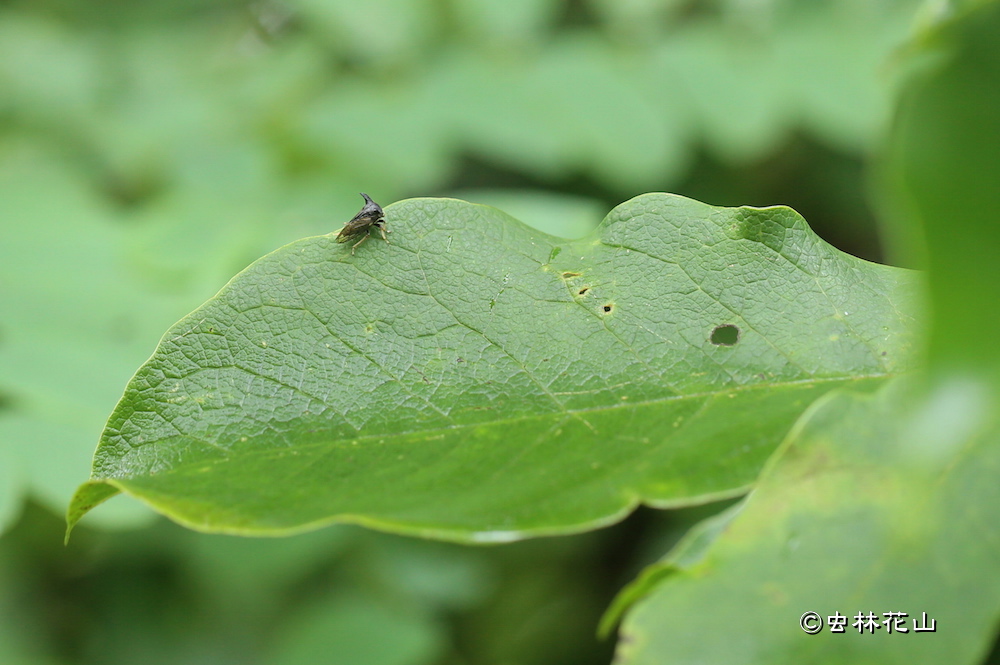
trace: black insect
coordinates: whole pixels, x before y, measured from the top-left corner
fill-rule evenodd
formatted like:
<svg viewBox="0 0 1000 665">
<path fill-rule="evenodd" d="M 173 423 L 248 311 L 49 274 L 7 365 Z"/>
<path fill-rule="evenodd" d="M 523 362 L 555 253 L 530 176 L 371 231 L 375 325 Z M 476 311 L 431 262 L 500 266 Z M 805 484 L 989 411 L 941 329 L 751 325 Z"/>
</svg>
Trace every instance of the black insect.
<svg viewBox="0 0 1000 665">
<path fill-rule="evenodd" d="M 384 226 L 385 221 L 383 209 L 365 193 L 360 193 L 366 202 L 362 208 L 341 230 L 335 239 L 339 243 L 347 242 L 361 236 L 360 240 L 352 246 L 351 253 L 370 236 L 372 228 L 378 228 L 384 240 L 388 243 L 387 230 Z"/>
</svg>

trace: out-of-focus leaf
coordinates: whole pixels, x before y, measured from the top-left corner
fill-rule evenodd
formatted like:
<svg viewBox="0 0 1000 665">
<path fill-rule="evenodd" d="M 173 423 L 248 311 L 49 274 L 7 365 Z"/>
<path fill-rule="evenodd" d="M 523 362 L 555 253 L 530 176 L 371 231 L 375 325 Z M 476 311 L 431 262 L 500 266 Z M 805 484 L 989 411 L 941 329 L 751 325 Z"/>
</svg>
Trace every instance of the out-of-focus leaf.
<svg viewBox="0 0 1000 665">
<path fill-rule="evenodd" d="M 995 535 L 1000 527 L 993 507 L 1000 503 L 1000 424 L 974 385 L 946 384 L 926 399 L 913 396 L 902 383 L 871 396 L 833 393 L 795 431 L 776 463 L 764 474 L 742 514 L 728 526 L 704 559 L 667 577 L 625 620 L 618 655 L 623 664 L 820 662 L 825 663 L 976 663 L 991 642 L 1000 602 L 1000 552 Z M 838 613 L 846 618 L 846 634 L 832 633 L 828 624 L 819 635 L 807 635 L 799 626 L 800 617 L 811 610 L 825 623 Z M 874 613 L 878 635 L 861 635 L 854 625 L 857 613 Z M 938 622 L 937 634 L 914 632 L 924 613 Z M 908 634 L 899 634 L 887 612 L 904 612 Z M 727 639 L 704 639 L 721 625 L 727 626 Z M 973 397 L 972 409 L 952 410 L 951 405 Z"/>
<path fill-rule="evenodd" d="M 6 436 L 0 439 L 0 533 L 2 533 L 15 522 L 20 511 L 23 480 L 20 476 L 19 465 L 14 448 L 14 442 Z M 0 430 L 5 429 L 2 424 L 7 416 L 0 409 Z"/>
<path fill-rule="evenodd" d="M 442 118 L 446 113 L 422 81 L 406 84 L 382 85 L 365 81 L 343 81 L 309 105 L 302 115 L 299 131 L 303 141 L 316 148 L 320 148 L 336 167 L 361 188 L 372 190 L 371 184 L 386 182 L 418 191 L 440 182 L 451 166 Z"/>
<path fill-rule="evenodd" d="M 757 159 L 776 148 L 790 132 L 803 125 L 835 145 L 862 151 L 873 144 L 882 129 L 894 86 L 893 69 L 888 66 L 889 57 L 908 35 L 908 21 L 918 3 L 908 0 L 885 3 L 832 2 L 828 3 L 740 3 L 727 21 L 704 19 L 691 22 L 668 40 L 662 40 L 656 55 L 665 80 L 680 82 L 677 92 L 689 107 L 707 143 L 721 158 L 734 163 Z"/>
<path fill-rule="evenodd" d="M 0 411 L 0 433 L 15 464 L 6 472 L 21 478 L 12 482 L 37 494 L 49 507 L 61 504 L 70 488 L 65 474 L 90 456 L 105 418 L 103 412 L 120 394 L 120 382 L 132 372 L 129 365 L 147 355 L 146 347 L 158 327 L 176 318 L 182 305 L 168 295 L 156 298 L 136 287 L 121 261 L 122 236 L 111 211 L 96 200 L 77 176 L 47 156 L 23 146 L 5 144 L 0 155 L 0 190 L 5 212 L 4 239 L 0 246 L 0 324 L 3 338 L 0 344 L 0 380 L 4 392 L 10 395 L 10 407 Z M 138 513 L 135 506 L 118 506 L 105 520 L 116 521 Z"/>
<path fill-rule="evenodd" d="M 663 43 L 655 57 L 668 80 L 679 82 L 675 95 L 683 99 L 697 123 L 696 129 L 714 152 L 729 161 L 738 162 L 757 158 L 782 140 L 791 128 L 792 110 L 772 53 L 771 35 L 764 33 L 755 33 L 740 26 L 723 26 L 706 22 L 698 22 Z"/>
<path fill-rule="evenodd" d="M 475 51 L 454 48 L 442 54 L 436 67 L 428 76 L 428 98 L 446 101 L 437 109 L 443 116 L 452 144 L 465 146 L 466 151 L 487 156 L 491 161 L 524 169 L 530 173 L 553 176 L 564 170 L 567 150 L 564 134 L 553 122 L 553 115 L 548 106 L 549 94 L 536 94 L 529 81 L 530 72 L 537 64 L 533 53 L 515 53 L 504 58 L 488 57 Z"/>
<path fill-rule="evenodd" d="M 581 238 L 594 230 L 602 220 L 606 209 L 604 205 L 597 200 L 536 190 L 464 190 L 454 193 L 454 197 L 474 203 L 492 206 L 504 211 L 511 216 L 547 234 L 570 239 Z"/>
<path fill-rule="evenodd" d="M 369 548 L 361 552 L 360 557 L 382 584 L 405 593 L 412 598 L 433 607 L 452 612 L 474 608 L 499 593 L 497 564 L 480 555 L 484 550 L 459 547 L 452 544 L 416 539 L 405 539 L 369 533 Z"/>
<path fill-rule="evenodd" d="M 98 51 L 94 43 L 83 34 L 72 32 L 52 21 L 8 11 L 0 11 L 0 91 L 0 111 L 11 114 L 26 125 L 59 133 L 78 128 L 83 119 L 93 113 L 97 104 L 100 75 Z"/>
<path fill-rule="evenodd" d="M 462 28 L 477 38 L 485 38 L 491 46 L 513 48 L 524 48 L 526 44 L 541 37 L 543 30 L 551 25 L 562 7 L 559 0 L 506 0 L 502 2 L 483 2 L 479 0 L 455 0 L 451 3 Z"/>
<path fill-rule="evenodd" d="M 265 623 L 271 620 L 270 614 L 281 601 L 287 590 L 316 570 L 333 560 L 351 543 L 353 534 L 349 526 L 322 530 L 289 538 L 273 539 L 253 539 L 230 537 L 213 537 L 187 532 L 186 540 L 173 534 L 175 540 L 181 540 L 184 546 L 184 559 L 199 588 L 230 614 L 254 617 Z"/>
<path fill-rule="evenodd" d="M 609 25 L 612 31 L 618 31 L 631 38 L 641 37 L 652 38 L 685 7 L 684 0 L 589 0 L 587 3 L 599 17 Z"/>
<path fill-rule="evenodd" d="M 853 153 L 865 154 L 883 137 L 897 86 L 897 68 L 892 66 L 894 55 L 910 35 L 912 16 L 917 3 L 907 0 L 881 3 L 848 2 L 812 4 L 813 11 L 800 11 L 780 30 L 776 32 L 774 49 L 781 73 L 780 78 L 788 88 L 797 110 L 798 123 L 832 145 Z"/>
<path fill-rule="evenodd" d="M 1000 361 L 995 332 L 1000 329 L 1000 228 L 996 212 L 1000 209 L 1000 187 L 996 187 L 996 174 L 1000 172 L 1000 78 L 1000 50 L 996 37 L 1000 30 L 1000 6 L 993 2 L 943 27 L 931 42 L 938 48 L 938 62 L 931 70 L 917 77 L 904 100 L 891 147 L 890 168 L 894 176 L 896 201 L 921 228 L 927 247 L 931 294 L 935 316 L 930 339 L 932 360 L 946 371 L 962 371 L 978 374 L 990 367 L 1000 388 Z"/>
<path fill-rule="evenodd" d="M 644 188 L 675 177 L 687 158 L 683 116 L 675 113 L 673 104 L 662 105 L 662 92 L 651 86 L 649 62 L 626 49 L 613 47 L 594 35 L 581 34 L 557 39 L 536 56 L 531 53 L 489 57 L 455 51 L 431 79 L 434 99 L 448 101 L 439 110 L 449 119 L 457 141 L 494 160 L 545 176 L 583 170 L 619 187 Z"/>
<path fill-rule="evenodd" d="M 327 601 L 304 607 L 289 618 L 285 634 L 279 638 L 271 656 L 264 661 L 269 665 L 307 665 L 323 662 L 349 663 L 356 665 L 429 665 L 438 661 L 444 646 L 443 629 L 432 620 L 406 607 L 380 602 L 370 596 L 356 593 L 337 596 Z"/>
<path fill-rule="evenodd" d="M 609 48 L 598 38 L 573 37 L 564 39 L 554 45 L 529 72 L 531 81 L 525 93 L 539 95 L 545 101 L 548 118 L 554 131 L 565 134 L 570 167 L 587 169 L 602 180 L 623 188 L 644 188 L 653 186 L 672 175 L 669 168 L 678 149 L 673 141 L 676 137 L 664 123 L 641 77 L 645 72 L 643 61 Z"/>
<path fill-rule="evenodd" d="M 371 0 L 361 3 L 350 0 L 291 0 L 288 4 L 299 12 L 309 26 L 320 35 L 327 45 L 343 56 L 365 62 L 403 62 L 417 55 L 433 33 L 437 12 L 428 10 L 422 0 Z"/>
<path fill-rule="evenodd" d="M 234 279 L 221 293 L 167 332 L 152 359 L 140 369 L 111 418 L 95 458 L 92 482 L 83 486 L 69 509 L 71 525 L 113 486 L 144 500 L 179 522 L 203 530 L 252 534 L 293 532 L 337 520 L 461 541 L 495 541 L 587 529 L 619 518 L 637 504 L 682 505 L 743 492 L 796 417 L 817 397 L 838 385 L 874 386 L 907 367 L 915 335 L 915 275 L 853 258 L 825 245 L 790 208 L 715 208 L 681 197 L 651 193 L 617 207 L 594 235 L 569 243 L 535 232 L 496 210 L 453 200 L 415 199 L 386 208 L 391 245 L 375 237 L 354 254 L 331 235 L 304 239 L 263 258 Z"/>
<path fill-rule="evenodd" d="M 893 86 L 885 63 L 919 1 L 899 0 L 874 5 L 847 0 L 825 3 L 737 3 L 729 9 L 702 12 L 697 19 L 670 21 L 676 1 L 593 2 L 607 29 L 557 29 L 543 47 L 537 38 L 547 25 L 556 28 L 560 4 L 549 0 L 523 0 L 513 3 L 460 2 L 450 11 L 408 0 L 361 3 L 296 0 L 288 4 L 256 3 L 250 12 L 220 12 L 214 21 L 157 20 L 158 10 L 136 11 L 114 35 L 91 29 L 74 34 L 26 11 L 5 10 L 0 37 L 0 79 L 13 90 L 6 103 L 20 123 L 43 126 L 73 143 L 83 141 L 121 181 L 140 188 L 165 178 L 201 146 L 224 148 L 229 139 L 252 137 L 270 148 L 314 151 L 340 177 L 350 178 L 355 166 L 367 177 L 379 158 L 385 161 L 383 186 L 414 192 L 443 183 L 453 159 L 472 151 L 537 175 L 563 177 L 584 171 L 625 193 L 660 186 L 681 177 L 699 136 L 728 161 L 759 159 L 802 126 L 839 146 L 866 150 L 880 127 Z M 357 69 L 325 66 L 332 51 Z"/>
</svg>

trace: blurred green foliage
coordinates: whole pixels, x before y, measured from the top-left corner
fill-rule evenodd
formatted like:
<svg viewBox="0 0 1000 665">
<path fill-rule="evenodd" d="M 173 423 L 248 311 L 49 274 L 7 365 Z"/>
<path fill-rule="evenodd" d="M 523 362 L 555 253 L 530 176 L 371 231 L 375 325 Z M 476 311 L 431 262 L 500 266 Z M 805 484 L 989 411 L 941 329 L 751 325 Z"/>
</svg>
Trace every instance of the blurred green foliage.
<svg viewBox="0 0 1000 665">
<path fill-rule="evenodd" d="M 116 535 L 84 530 L 69 551 L 61 551 L 61 525 L 50 513 L 64 507 L 130 374 L 152 351 L 160 334 L 259 255 L 298 237 L 335 230 L 358 209 L 360 190 L 385 203 L 407 196 L 470 192 L 471 201 L 496 202 L 553 234 L 580 235 L 612 205 L 644 190 L 674 190 L 716 204 L 792 204 L 834 244 L 867 257 L 879 256 L 864 195 L 863 160 L 878 142 L 892 107 L 895 83 L 894 50 L 908 35 L 919 1 L 588 0 L 160 1 L 3 0 L 0 4 L 0 528 L 12 529 L 0 542 L 0 663 L 149 662 L 315 662 L 316 652 L 357 654 L 338 662 L 608 663 L 611 645 L 592 640 L 596 618 L 641 561 L 651 559 L 649 539 L 674 539 L 687 517 L 641 515 L 614 531 L 485 551 L 409 542 L 347 530 L 304 536 L 285 543 L 208 538 L 162 524 Z M 136 503 L 118 499 L 94 516 L 106 526 L 135 528 L 152 517 Z M 371 639 L 361 643 L 332 629 L 354 605 Z"/>
</svg>

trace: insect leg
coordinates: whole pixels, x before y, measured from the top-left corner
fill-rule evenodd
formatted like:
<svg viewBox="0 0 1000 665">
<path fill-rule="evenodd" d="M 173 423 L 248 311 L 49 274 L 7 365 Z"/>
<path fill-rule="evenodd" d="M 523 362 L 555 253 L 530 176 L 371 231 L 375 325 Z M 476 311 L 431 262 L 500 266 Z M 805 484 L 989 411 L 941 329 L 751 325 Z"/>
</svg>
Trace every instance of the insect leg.
<svg viewBox="0 0 1000 665">
<path fill-rule="evenodd" d="M 369 235 L 369 234 L 365 233 L 362 237 L 357 243 L 352 246 L 352 250 L 351 251 L 352 255 L 353 255 L 356 248 L 366 240 L 368 239 Z"/>
<path fill-rule="evenodd" d="M 379 229 L 382 237 L 386 243 L 389 243 L 387 236 L 387 229 L 380 223 L 376 224 L 376 225 Z"/>
</svg>

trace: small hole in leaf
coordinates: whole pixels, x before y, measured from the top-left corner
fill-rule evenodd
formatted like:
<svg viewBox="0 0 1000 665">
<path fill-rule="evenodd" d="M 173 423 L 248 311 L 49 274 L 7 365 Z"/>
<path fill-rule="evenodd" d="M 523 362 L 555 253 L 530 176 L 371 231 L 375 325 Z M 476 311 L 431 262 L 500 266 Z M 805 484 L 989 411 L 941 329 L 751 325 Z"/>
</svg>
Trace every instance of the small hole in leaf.
<svg viewBox="0 0 1000 665">
<path fill-rule="evenodd" d="M 737 326 L 730 324 L 725 324 L 716 327 L 711 334 L 710 340 L 713 344 L 721 346 L 733 346 L 738 343 L 740 336 L 740 330 Z"/>
<path fill-rule="evenodd" d="M 590 287 L 582 287 L 578 292 L 579 295 L 584 295 L 588 292 L 589 288 Z"/>
<path fill-rule="evenodd" d="M 604 305 L 602 309 L 605 313 L 609 313 L 613 310 L 613 305 L 614 304 L 611 303 Z"/>
</svg>

